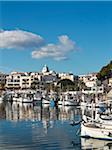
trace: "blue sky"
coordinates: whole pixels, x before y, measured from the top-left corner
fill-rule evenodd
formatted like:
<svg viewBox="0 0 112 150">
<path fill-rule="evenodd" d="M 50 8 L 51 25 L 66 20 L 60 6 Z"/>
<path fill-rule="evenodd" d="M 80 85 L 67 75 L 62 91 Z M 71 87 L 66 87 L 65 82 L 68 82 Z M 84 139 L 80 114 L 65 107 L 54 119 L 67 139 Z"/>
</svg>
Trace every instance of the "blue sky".
<svg viewBox="0 0 112 150">
<path fill-rule="evenodd" d="M 75 74 L 83 74 L 91 72 L 95 72 L 100 71 L 101 67 L 109 63 L 112 58 L 112 2 L 55 2 L 36 2 L 32 1 L 28 2 L 5 2 L 1 1 L 0 4 L 1 11 L 0 14 L 0 30 L 1 28 L 0 36 L 1 40 L 0 45 L 0 70 L 5 72 L 9 72 L 13 70 L 22 71 L 40 71 L 44 64 L 48 65 L 50 69 L 56 70 L 58 72 L 72 72 Z"/>
</svg>

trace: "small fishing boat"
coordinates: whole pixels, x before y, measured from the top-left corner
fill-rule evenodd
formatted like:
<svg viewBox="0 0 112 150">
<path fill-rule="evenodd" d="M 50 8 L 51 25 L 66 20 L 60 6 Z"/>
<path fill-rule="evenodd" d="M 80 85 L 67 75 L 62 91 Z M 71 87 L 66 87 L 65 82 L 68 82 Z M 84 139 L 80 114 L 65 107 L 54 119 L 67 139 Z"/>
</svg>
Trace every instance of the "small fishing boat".
<svg viewBox="0 0 112 150">
<path fill-rule="evenodd" d="M 106 140 L 112 140 L 112 118 L 110 116 L 98 114 L 98 112 L 92 108 L 91 112 L 91 116 L 88 116 L 84 114 L 82 116 L 83 121 L 81 123 L 81 137 L 83 137 L 88 138 L 86 137 L 99 139 Z"/>
<path fill-rule="evenodd" d="M 76 97 L 71 95 L 71 94 L 65 93 L 67 94 L 64 94 L 58 102 L 58 105 L 69 106 L 78 106 L 79 105 L 79 101 L 75 98 Z"/>
<path fill-rule="evenodd" d="M 93 138 L 107 140 L 112 140 L 112 128 L 110 128 L 105 125 L 106 126 L 102 125 L 104 126 L 99 126 L 97 123 L 93 122 L 82 122 L 81 125 L 81 137 L 89 138 Z"/>
</svg>

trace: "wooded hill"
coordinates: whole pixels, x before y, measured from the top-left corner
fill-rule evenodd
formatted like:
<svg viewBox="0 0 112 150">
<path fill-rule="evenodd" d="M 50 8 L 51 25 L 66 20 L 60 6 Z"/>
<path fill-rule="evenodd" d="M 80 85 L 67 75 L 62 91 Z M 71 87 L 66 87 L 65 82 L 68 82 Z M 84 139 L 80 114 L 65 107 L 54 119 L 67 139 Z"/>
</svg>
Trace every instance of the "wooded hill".
<svg viewBox="0 0 112 150">
<path fill-rule="evenodd" d="M 104 80 L 112 77 L 112 61 L 110 61 L 110 63 L 105 66 L 102 67 L 97 76 L 99 80 L 104 81 Z"/>
</svg>

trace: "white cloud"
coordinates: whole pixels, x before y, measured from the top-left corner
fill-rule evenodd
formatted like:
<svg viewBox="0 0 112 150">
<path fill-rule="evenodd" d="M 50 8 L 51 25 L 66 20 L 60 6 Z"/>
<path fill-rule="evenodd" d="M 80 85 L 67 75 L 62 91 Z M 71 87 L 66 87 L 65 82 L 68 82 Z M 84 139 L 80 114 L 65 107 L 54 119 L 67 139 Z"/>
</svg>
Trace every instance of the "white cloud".
<svg viewBox="0 0 112 150">
<path fill-rule="evenodd" d="M 68 59 L 68 55 L 67 57 L 68 53 L 71 53 L 69 52 L 73 51 L 77 49 L 76 46 L 75 42 L 70 39 L 69 38 L 67 35 L 63 35 L 58 37 L 59 41 L 59 43 L 57 44 L 48 44 L 32 52 L 32 58 L 35 58 L 36 59 L 49 57 L 55 60 L 63 60 Z"/>
<path fill-rule="evenodd" d="M 34 49 L 32 48 L 37 48 L 37 47 L 42 45 L 44 42 L 43 38 L 39 35 L 29 32 L 21 30 L 13 30 L 7 31 L 9 30 L 4 31 L 6 30 L 1 30 L 0 33 L 0 48 L 3 49 L 12 49 L 14 48 L 19 49 L 30 48 Z"/>
</svg>

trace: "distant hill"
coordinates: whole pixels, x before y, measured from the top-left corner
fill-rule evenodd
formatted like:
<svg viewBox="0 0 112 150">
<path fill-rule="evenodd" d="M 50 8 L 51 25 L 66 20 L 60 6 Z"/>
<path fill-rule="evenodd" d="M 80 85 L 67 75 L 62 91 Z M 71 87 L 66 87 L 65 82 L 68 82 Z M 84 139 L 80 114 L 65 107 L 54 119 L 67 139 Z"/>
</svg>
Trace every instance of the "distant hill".
<svg viewBox="0 0 112 150">
<path fill-rule="evenodd" d="M 110 61 L 110 63 L 103 67 L 102 67 L 97 76 L 99 80 L 104 81 L 104 80 L 112 77 L 112 61 Z"/>
</svg>

